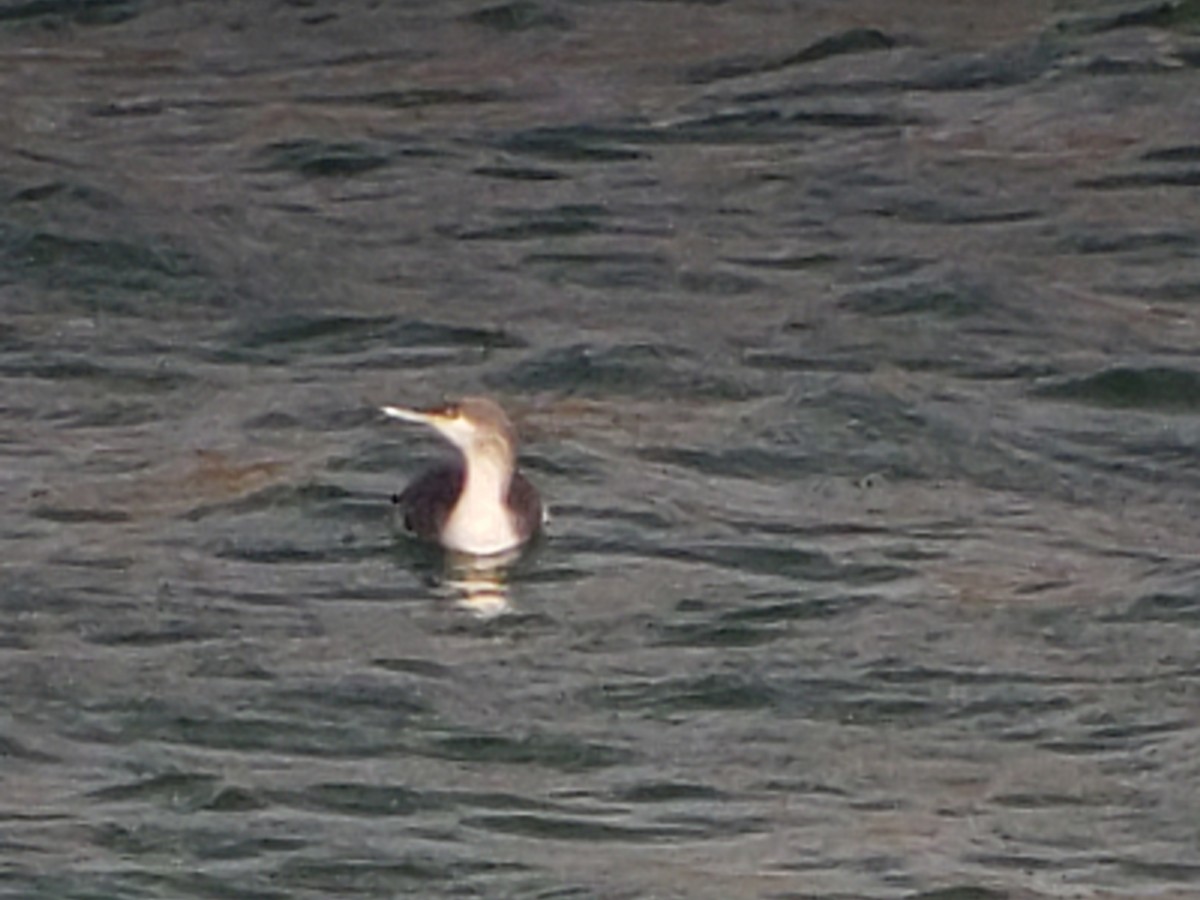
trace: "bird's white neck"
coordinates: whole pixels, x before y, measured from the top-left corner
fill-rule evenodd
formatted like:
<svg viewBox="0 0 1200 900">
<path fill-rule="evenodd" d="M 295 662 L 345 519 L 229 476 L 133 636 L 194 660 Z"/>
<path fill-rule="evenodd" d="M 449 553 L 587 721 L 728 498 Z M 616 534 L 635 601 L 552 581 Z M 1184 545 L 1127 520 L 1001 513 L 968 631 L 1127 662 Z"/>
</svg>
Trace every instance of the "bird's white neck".
<svg viewBox="0 0 1200 900">
<path fill-rule="evenodd" d="M 520 540 L 507 500 L 513 469 L 511 460 L 498 458 L 488 453 L 466 458 L 462 491 L 444 526 L 440 541 L 448 548 L 468 554 L 487 555 L 503 552 L 519 544 Z"/>
</svg>

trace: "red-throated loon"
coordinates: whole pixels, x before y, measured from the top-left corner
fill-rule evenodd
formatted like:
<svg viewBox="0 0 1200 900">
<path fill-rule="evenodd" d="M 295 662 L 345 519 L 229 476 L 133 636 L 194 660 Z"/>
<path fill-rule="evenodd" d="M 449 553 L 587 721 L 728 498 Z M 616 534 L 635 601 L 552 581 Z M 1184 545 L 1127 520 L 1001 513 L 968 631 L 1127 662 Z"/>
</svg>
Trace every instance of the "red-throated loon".
<svg viewBox="0 0 1200 900">
<path fill-rule="evenodd" d="M 513 550 L 528 541 L 543 524 L 542 504 L 535 488 L 516 468 L 516 438 L 512 425 L 501 408 L 491 400 L 472 397 L 438 408 L 421 411 L 384 405 L 381 410 L 390 417 L 432 426 L 459 451 L 460 459 L 437 466 L 417 478 L 393 499 L 402 512 L 406 528 L 420 538 L 440 543 L 445 549 L 484 557 Z"/>
</svg>

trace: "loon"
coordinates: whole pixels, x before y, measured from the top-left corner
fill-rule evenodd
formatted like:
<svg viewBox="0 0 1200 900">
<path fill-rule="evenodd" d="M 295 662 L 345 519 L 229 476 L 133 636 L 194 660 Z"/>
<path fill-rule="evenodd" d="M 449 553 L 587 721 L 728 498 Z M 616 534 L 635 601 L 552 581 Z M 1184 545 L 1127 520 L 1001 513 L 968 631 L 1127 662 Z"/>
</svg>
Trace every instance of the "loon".
<svg viewBox="0 0 1200 900">
<path fill-rule="evenodd" d="M 538 491 L 517 469 L 515 431 L 501 407 L 487 398 L 469 397 L 444 406 L 422 410 L 390 406 L 381 407 L 382 412 L 392 418 L 429 425 L 456 448 L 460 458 L 438 465 L 416 478 L 403 491 L 392 498 L 401 511 L 406 528 L 421 539 L 438 543 L 447 550 L 479 557 L 511 552 L 531 540 L 545 521 Z"/>
</svg>

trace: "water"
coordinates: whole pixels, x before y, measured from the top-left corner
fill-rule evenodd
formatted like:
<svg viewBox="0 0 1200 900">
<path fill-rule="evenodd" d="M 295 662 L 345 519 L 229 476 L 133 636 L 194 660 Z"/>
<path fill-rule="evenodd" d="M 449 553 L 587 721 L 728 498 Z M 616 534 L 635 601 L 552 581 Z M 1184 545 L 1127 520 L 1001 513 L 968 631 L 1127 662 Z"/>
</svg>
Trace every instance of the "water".
<svg viewBox="0 0 1200 900">
<path fill-rule="evenodd" d="M 138 4 L 115 2 L 10 4 L 1 11 L 0 436 L 4 561 L 0 606 L 0 894 L 13 897 L 540 897 L 1185 898 L 1200 892 L 1196 855 L 1200 578 L 1195 519 L 1200 431 L 1199 37 L 1197 4 L 698 4 L 674 3 Z M 440 450 L 433 439 L 381 419 L 378 403 L 427 403 L 466 392 L 498 396 L 518 420 L 527 471 L 552 503 L 549 538 L 507 576 L 508 612 L 486 618 L 457 603 L 436 558 L 392 536 L 387 497 Z"/>
</svg>

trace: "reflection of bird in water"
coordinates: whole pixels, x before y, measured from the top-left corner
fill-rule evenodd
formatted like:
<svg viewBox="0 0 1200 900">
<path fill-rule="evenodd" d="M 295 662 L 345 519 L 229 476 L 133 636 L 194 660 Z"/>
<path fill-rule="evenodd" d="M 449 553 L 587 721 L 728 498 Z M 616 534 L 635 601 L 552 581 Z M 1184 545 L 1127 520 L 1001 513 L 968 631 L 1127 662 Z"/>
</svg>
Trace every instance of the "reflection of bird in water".
<svg viewBox="0 0 1200 900">
<path fill-rule="evenodd" d="M 437 466 L 417 478 L 392 499 L 403 515 L 405 527 L 420 538 L 438 543 L 449 550 L 481 557 L 514 550 L 529 540 L 543 524 L 542 504 L 535 488 L 516 468 L 516 438 L 511 424 L 500 406 L 485 398 L 466 398 L 457 403 L 423 411 L 387 406 L 381 408 L 385 414 L 406 421 L 422 423 L 433 427 L 459 451 L 460 459 Z"/>
<path fill-rule="evenodd" d="M 456 604 L 481 619 L 491 619 L 512 610 L 507 581 L 509 567 L 519 554 L 519 549 L 506 553 L 484 557 L 452 553 L 447 555 L 445 583 L 454 593 Z"/>
</svg>

